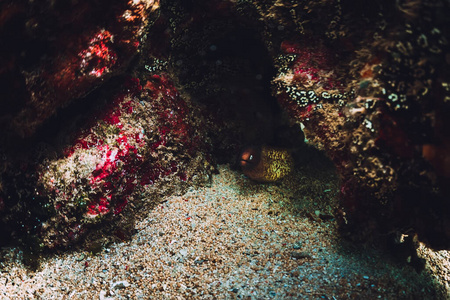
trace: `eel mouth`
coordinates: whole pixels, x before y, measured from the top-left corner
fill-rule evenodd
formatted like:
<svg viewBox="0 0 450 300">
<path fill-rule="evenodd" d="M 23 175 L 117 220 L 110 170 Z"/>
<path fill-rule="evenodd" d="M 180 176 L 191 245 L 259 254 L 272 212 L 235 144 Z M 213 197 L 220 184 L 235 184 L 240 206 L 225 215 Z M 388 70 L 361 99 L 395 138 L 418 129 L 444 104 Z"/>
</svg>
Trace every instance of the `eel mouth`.
<svg viewBox="0 0 450 300">
<path fill-rule="evenodd" d="M 253 147 L 249 147 L 242 151 L 240 156 L 239 159 L 239 164 L 242 168 L 247 169 L 251 168 L 257 165 L 260 159 L 260 153 L 259 155 L 260 149 L 258 148 Z"/>
<path fill-rule="evenodd" d="M 242 159 L 241 159 L 239 163 L 241 167 L 248 167 L 250 164 L 250 162 L 246 160 Z"/>
</svg>

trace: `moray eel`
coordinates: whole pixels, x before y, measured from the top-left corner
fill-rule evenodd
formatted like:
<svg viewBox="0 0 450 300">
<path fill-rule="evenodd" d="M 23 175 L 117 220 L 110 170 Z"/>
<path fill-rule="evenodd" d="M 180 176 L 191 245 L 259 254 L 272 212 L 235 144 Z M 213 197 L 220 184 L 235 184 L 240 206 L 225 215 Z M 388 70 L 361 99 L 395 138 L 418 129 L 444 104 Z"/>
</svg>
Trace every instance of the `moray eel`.
<svg viewBox="0 0 450 300">
<path fill-rule="evenodd" d="M 275 182 L 281 179 L 287 175 L 293 170 L 294 164 L 290 151 L 284 149 L 266 146 L 262 146 L 260 147 L 248 147 L 240 154 L 240 165 L 244 174 L 251 179 L 260 182 Z"/>
</svg>

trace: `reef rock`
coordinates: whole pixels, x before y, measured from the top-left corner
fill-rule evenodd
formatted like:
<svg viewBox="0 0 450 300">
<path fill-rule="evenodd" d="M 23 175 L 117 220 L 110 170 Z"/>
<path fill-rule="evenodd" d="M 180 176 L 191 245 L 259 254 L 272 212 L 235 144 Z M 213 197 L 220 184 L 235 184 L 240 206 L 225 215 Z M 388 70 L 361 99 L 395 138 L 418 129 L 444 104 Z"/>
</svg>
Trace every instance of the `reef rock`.
<svg viewBox="0 0 450 300">
<path fill-rule="evenodd" d="M 448 140 L 448 120 L 442 116 L 450 113 L 447 83 L 449 78 L 448 63 L 449 44 L 448 19 L 444 15 L 450 11 L 448 3 L 444 1 L 417 1 L 413 3 L 378 1 L 364 7 L 353 1 L 327 1 L 334 4 L 326 7 L 316 3 L 295 6 L 290 16 L 281 14 L 282 6 L 276 5 L 277 16 L 270 16 L 281 24 L 295 24 L 302 33 L 282 41 L 278 58 L 278 74 L 274 81 L 277 98 L 293 119 L 303 125 L 306 136 L 310 143 L 325 151 L 335 164 L 342 180 L 340 217 L 342 233 L 356 240 L 364 240 L 378 234 L 417 234 L 420 240 L 435 248 L 446 248 L 450 247 L 448 175 L 448 154 L 444 154 Z M 315 15 L 321 15 L 321 26 L 307 22 Z"/>
<path fill-rule="evenodd" d="M 1 196 L 5 205 L 3 212 L 4 232 L 19 237 L 24 234 L 35 235 L 43 248 L 58 248 L 68 246 L 91 234 L 99 236 L 103 229 L 90 230 L 95 225 L 113 222 L 129 229 L 129 224 L 138 216 L 140 207 L 150 207 L 158 203 L 158 195 L 181 191 L 188 183 L 203 182 L 207 179 L 211 170 L 208 166 L 209 144 L 204 138 L 204 120 L 187 97 L 183 97 L 166 75 L 146 75 L 141 81 L 136 78 L 125 79 L 112 95 L 112 99 L 107 98 L 93 110 L 89 117 L 83 119 L 83 125 L 75 131 L 65 132 L 55 143 L 38 147 L 35 163 L 27 161 L 22 172 L 13 173 L 8 169 L 3 175 L 3 188 Z M 24 232 L 20 232 L 21 224 L 25 225 Z M 120 233 L 125 230 L 119 226 Z"/>
<path fill-rule="evenodd" d="M 5 1 L 0 4 L 0 36 L 2 53 L 0 75 L 2 86 L 2 96 L 0 100 L 0 129 L 22 136 L 29 136 L 36 131 L 37 127 L 54 114 L 58 109 L 85 95 L 114 75 L 124 73 L 131 60 L 136 56 L 144 36 L 145 30 L 156 14 L 160 2 L 151 0 L 135 1 L 121 0 L 112 4 L 108 1 L 41 1 L 37 2 L 23 1 Z"/>
<path fill-rule="evenodd" d="M 4 54 L 0 71 L 5 96 L 0 99 L 1 160 L 0 165 L 0 217 L 5 229 L 1 239 L 36 236 L 43 247 L 52 248 L 71 245 L 99 229 L 127 222 L 140 205 L 157 202 L 151 195 L 176 189 L 179 184 L 205 180 L 211 172 L 210 161 L 234 162 L 244 145 L 265 145 L 293 149 L 302 143 L 305 136 L 309 144 L 325 152 L 335 165 L 341 179 L 340 205 L 336 212 L 344 235 L 357 241 L 393 234 L 417 235 L 420 240 L 435 248 L 450 248 L 450 168 L 450 147 L 449 22 L 450 4 L 446 1 L 375 1 L 341 0 L 303 1 L 279 0 L 267 1 L 171 0 L 159 5 L 159 1 L 86 2 L 34 4 L 22 1 L 1 4 L 0 35 Z"/>
</svg>

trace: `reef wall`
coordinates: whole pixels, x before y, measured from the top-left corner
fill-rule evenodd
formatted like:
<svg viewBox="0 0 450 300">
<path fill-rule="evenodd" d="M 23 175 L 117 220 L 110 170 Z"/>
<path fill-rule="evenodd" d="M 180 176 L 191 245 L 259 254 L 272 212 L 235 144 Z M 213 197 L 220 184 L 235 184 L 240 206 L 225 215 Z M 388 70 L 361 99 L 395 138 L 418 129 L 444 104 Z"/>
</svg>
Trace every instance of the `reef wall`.
<svg viewBox="0 0 450 300">
<path fill-rule="evenodd" d="M 448 122 L 444 116 L 449 114 L 448 91 L 449 65 L 448 22 L 449 3 L 445 1 L 374 1 L 370 3 L 351 1 L 311 1 L 289 7 L 289 1 L 278 2 L 268 9 L 271 13 L 263 15 L 267 19 L 278 22 L 280 27 L 299 33 L 282 40 L 277 58 L 278 73 L 274 81 L 275 93 L 282 107 L 288 111 L 292 120 L 303 124 L 305 133 L 310 142 L 326 152 L 335 164 L 341 177 L 341 207 L 339 212 L 342 232 L 355 240 L 363 240 L 374 235 L 417 234 L 420 240 L 435 248 L 447 248 L 449 244 L 449 183 Z"/>
<path fill-rule="evenodd" d="M 19 240 L 33 249 L 55 249 L 95 239 L 107 232 L 118 238 L 125 238 L 132 233 L 132 220 L 158 202 L 158 195 L 179 191 L 187 186 L 207 181 L 215 163 L 232 163 L 243 146 L 265 144 L 296 149 L 302 146 L 305 134 L 308 143 L 325 152 L 335 165 L 341 179 L 340 207 L 336 208 L 343 235 L 358 241 L 378 236 L 409 234 L 435 248 L 448 248 L 450 244 L 449 215 L 450 143 L 448 117 L 450 111 L 448 17 L 450 5 L 447 1 L 379 1 L 364 2 L 353 0 L 295 1 L 282 0 L 263 1 L 141 1 L 102 2 L 82 1 L 66 3 L 47 1 L 40 5 L 22 1 L 1 3 L 0 32 L 3 53 L 0 74 L 2 85 L 0 104 L 1 159 L 0 164 L 0 222 L 4 229 L 0 236 L 1 243 Z"/>
<path fill-rule="evenodd" d="M 341 178 L 341 205 L 337 212 L 343 234 L 355 240 L 366 240 L 378 235 L 418 235 L 420 240 L 435 248 L 448 248 L 449 188 L 448 122 L 446 116 L 449 111 L 448 66 L 449 62 L 448 21 L 449 4 L 445 1 L 373 1 L 369 3 L 349 0 L 311 1 L 170 1 L 162 10 L 161 23 L 171 42 L 165 45 L 175 60 L 177 74 L 186 89 L 205 105 L 222 113 L 211 124 L 220 124 L 218 138 L 211 137 L 216 157 L 220 157 L 223 149 L 237 151 L 237 145 L 262 143 L 277 144 L 282 140 L 285 145 L 294 148 L 300 144 L 298 128 L 302 127 L 309 144 L 323 150 L 334 163 Z M 267 94 L 267 86 L 280 106 L 274 106 Z M 248 111 L 242 110 L 243 106 L 251 107 Z"/>
</svg>

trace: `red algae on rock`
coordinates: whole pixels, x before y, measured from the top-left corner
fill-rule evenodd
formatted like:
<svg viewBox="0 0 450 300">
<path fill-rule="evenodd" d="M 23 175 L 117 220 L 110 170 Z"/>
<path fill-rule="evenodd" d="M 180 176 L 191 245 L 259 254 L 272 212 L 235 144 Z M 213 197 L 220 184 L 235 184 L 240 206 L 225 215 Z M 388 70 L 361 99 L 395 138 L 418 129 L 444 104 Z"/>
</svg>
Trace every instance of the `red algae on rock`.
<svg viewBox="0 0 450 300">
<path fill-rule="evenodd" d="M 110 48 L 113 43 L 113 37 L 109 31 L 104 30 L 100 30 L 89 42 L 89 46 L 78 54 L 81 59 L 80 69 L 79 71 L 83 74 L 88 74 L 93 76 L 98 77 L 102 76 L 104 72 L 110 72 L 111 68 L 113 68 L 117 61 L 117 55 L 115 51 Z"/>
<path fill-rule="evenodd" d="M 142 205 L 157 203 L 157 194 L 167 193 L 194 181 L 200 181 L 209 175 L 210 154 L 226 163 L 245 144 L 275 144 L 277 132 L 303 128 L 308 143 L 324 151 L 334 164 L 341 178 L 341 193 L 337 216 L 343 233 L 354 240 L 405 233 L 417 236 L 433 248 L 450 248 L 449 169 L 447 150 L 450 144 L 448 115 L 450 110 L 448 2 L 421 0 L 406 5 L 401 1 L 320 0 L 291 1 L 231 0 L 165 1 L 159 11 L 159 1 L 78 1 L 67 3 L 44 1 L 42 5 L 22 0 L 0 5 L 0 38 L 6 41 L 1 47 L 5 54 L 0 72 L 6 96 L 0 100 L 0 128 L 2 135 L 1 151 L 8 154 L 0 166 L 0 209 L 3 225 L 13 219 L 25 236 L 36 228 L 44 247 L 52 248 L 69 245 L 90 234 L 132 218 Z M 45 121 L 52 122 L 56 111 L 77 117 L 94 114 L 84 127 L 66 130 L 74 138 L 61 149 L 46 151 L 35 159 L 24 145 L 42 142 L 38 130 Z M 64 106 L 98 98 L 107 103 L 96 112 L 91 111 L 94 105 L 70 114 Z M 48 133 L 42 138 L 43 143 L 56 138 Z M 16 211 L 32 216 L 24 222 Z M 22 148 L 23 156 L 14 153 Z M 16 229 L 7 230 L 13 236 Z"/>
<path fill-rule="evenodd" d="M 66 148 L 61 158 L 44 162 L 41 166 L 39 182 L 42 196 L 48 197 L 57 212 L 47 223 L 40 234 L 46 247 L 66 246 L 74 241 L 74 237 L 80 238 L 88 226 L 105 220 L 109 220 L 122 213 L 130 201 L 135 206 L 139 206 L 144 194 L 163 193 L 168 187 L 179 189 L 184 181 L 195 182 L 194 172 L 200 181 L 199 175 L 203 172 L 209 173 L 203 167 L 208 164 L 204 159 L 207 143 L 199 143 L 202 134 L 201 117 L 193 114 L 195 109 L 190 105 L 188 100 L 181 95 L 167 76 L 154 75 L 145 79 L 142 85 L 138 79 L 134 78 L 127 80 L 122 91 L 117 93 L 111 103 L 94 117 L 93 126 L 83 129 L 76 138 L 74 143 Z"/>
<path fill-rule="evenodd" d="M 442 55 L 449 47 L 446 41 L 448 23 L 437 10 L 450 8 L 442 1 L 433 4 L 428 1 L 419 1 L 407 9 L 387 3 L 373 4 L 371 10 L 363 8 L 339 17 L 336 24 L 340 24 L 342 37 L 306 30 L 312 28 L 307 25 L 303 36 L 298 35 L 293 43 L 291 38 L 282 42 L 278 59 L 278 75 L 274 81 L 278 100 L 294 122 L 303 124 L 308 142 L 325 151 L 334 163 L 341 177 L 342 185 L 340 219 L 342 232 L 353 239 L 360 240 L 381 233 L 403 232 L 406 228 L 411 233 L 418 235 L 420 240 L 435 248 L 448 247 L 450 243 L 450 235 L 446 227 L 450 218 L 447 199 L 448 192 L 439 168 L 433 167 L 425 160 L 435 163 L 429 149 L 447 143 L 446 138 L 441 134 L 443 121 L 441 111 L 450 111 L 444 100 L 445 95 L 439 85 L 448 79 L 448 68 L 442 63 L 446 60 Z M 321 8 L 321 13 L 326 21 L 334 12 Z M 352 1 L 335 3 L 342 8 L 352 6 Z M 358 28 L 356 24 L 365 17 L 366 26 Z M 314 9 L 305 9 L 304 13 L 314 15 Z M 424 14 L 410 13 L 415 9 L 420 9 Z M 279 22 L 285 20 L 286 16 L 280 16 Z M 435 18 L 429 18 L 424 15 L 440 16 Z"/>
<path fill-rule="evenodd" d="M 9 121 L 0 125 L 21 136 L 31 136 L 41 124 L 55 113 L 57 109 L 67 105 L 76 99 L 84 96 L 113 75 L 123 74 L 131 59 L 136 55 L 146 27 L 159 5 L 158 0 L 142 0 L 136 1 L 120 0 L 111 5 L 110 1 L 81 1 L 62 3 L 51 1 L 35 3 L 24 1 L 17 1 L 12 5 L 5 3 L 1 4 L 0 37 L 3 42 L 1 47 L 9 66 L 0 69 L 0 77 L 9 82 L 4 92 L 7 96 L 0 99 L 1 115 Z M 22 89 L 19 96 L 15 95 L 18 88 Z M 24 20 L 22 25 L 16 20 Z"/>
</svg>

